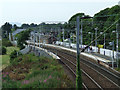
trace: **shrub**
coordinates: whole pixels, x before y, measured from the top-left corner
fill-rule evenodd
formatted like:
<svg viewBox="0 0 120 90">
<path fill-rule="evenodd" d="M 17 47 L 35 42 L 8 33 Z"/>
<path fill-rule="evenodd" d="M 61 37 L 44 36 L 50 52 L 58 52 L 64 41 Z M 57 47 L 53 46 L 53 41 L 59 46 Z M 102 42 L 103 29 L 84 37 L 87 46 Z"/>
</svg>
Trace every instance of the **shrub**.
<svg viewBox="0 0 120 90">
<path fill-rule="evenodd" d="M 2 47 L 2 55 L 6 54 L 6 50 L 7 51 L 5 47 Z"/>
<path fill-rule="evenodd" d="M 21 50 L 25 48 L 26 47 L 22 45 L 24 44 L 20 42 L 19 41 L 17 46 L 21 49 L 19 50 Z"/>
<path fill-rule="evenodd" d="M 17 56 L 17 53 L 19 54 L 18 55 L 22 55 L 22 53 L 16 51 L 15 49 L 10 55 L 10 63 L 12 63 Z"/>
<path fill-rule="evenodd" d="M 10 55 L 10 63 L 12 63 L 12 62 L 17 56 L 17 51 L 15 49 Z"/>
<path fill-rule="evenodd" d="M 10 58 L 11 60 L 17 57 L 17 51 L 15 50 L 10 54 Z"/>
<path fill-rule="evenodd" d="M 3 38 L 5 39 L 2 39 L 2 45 L 8 47 L 8 46 L 12 46 L 11 42 L 7 39 Z"/>
</svg>

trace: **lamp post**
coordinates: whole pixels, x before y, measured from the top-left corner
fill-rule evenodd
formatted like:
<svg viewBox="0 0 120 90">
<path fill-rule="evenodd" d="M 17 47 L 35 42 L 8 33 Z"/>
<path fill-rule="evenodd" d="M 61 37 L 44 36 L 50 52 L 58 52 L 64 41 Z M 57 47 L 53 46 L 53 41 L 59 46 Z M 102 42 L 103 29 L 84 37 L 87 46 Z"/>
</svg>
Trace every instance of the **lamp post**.
<svg viewBox="0 0 120 90">
<path fill-rule="evenodd" d="M 105 54 L 105 32 L 104 34 L 104 56 Z M 100 34 L 103 34 L 103 32 L 100 32 Z"/>
<path fill-rule="evenodd" d="M 104 35 L 104 56 L 105 54 L 105 44 L 106 46 L 105 41 L 105 32 Z"/>
<path fill-rule="evenodd" d="M 83 27 L 82 18 L 81 21 L 81 50 L 82 48 L 83 37 L 82 33 Z"/>
<path fill-rule="evenodd" d="M 97 33 L 98 27 L 96 27 L 95 29 L 95 33 L 96 39 L 97 37 Z M 97 39 L 95 41 L 96 53 L 97 51 Z"/>
<path fill-rule="evenodd" d="M 35 33 L 35 29 L 34 32 L 34 52 L 35 50 L 35 40 L 36 36 Z"/>
<path fill-rule="evenodd" d="M 41 35 L 40 34 L 42 33 L 39 33 L 39 48 L 40 46 L 40 41 Z"/>
<path fill-rule="evenodd" d="M 64 45 L 64 29 L 62 29 L 63 33 L 63 47 Z"/>
<path fill-rule="evenodd" d="M 108 45 L 112 46 L 112 54 L 111 59 L 112 57 L 112 68 L 114 68 L 114 41 L 108 43 L 110 44 Z"/>
<path fill-rule="evenodd" d="M 117 63 L 117 69 L 118 67 L 118 46 L 119 48 L 118 41 L 119 36 L 118 32 L 118 28 L 119 24 L 116 24 L 116 53 L 117 51 L 116 55 Z"/>
<path fill-rule="evenodd" d="M 87 16 L 83 16 L 79 19 L 81 19 L 81 48 L 82 48 L 83 40 L 83 33 L 82 35 L 83 27 L 83 20 L 82 19 L 87 19 L 92 18 L 94 17 Z"/>
<path fill-rule="evenodd" d="M 112 61 L 112 68 L 114 68 L 114 40 L 112 43 L 113 47 L 112 48 L 113 52 Z"/>
<path fill-rule="evenodd" d="M 88 34 L 91 34 L 91 43 L 93 40 L 93 33 L 92 32 L 88 32 Z M 91 45 L 92 47 L 92 44 Z"/>
</svg>

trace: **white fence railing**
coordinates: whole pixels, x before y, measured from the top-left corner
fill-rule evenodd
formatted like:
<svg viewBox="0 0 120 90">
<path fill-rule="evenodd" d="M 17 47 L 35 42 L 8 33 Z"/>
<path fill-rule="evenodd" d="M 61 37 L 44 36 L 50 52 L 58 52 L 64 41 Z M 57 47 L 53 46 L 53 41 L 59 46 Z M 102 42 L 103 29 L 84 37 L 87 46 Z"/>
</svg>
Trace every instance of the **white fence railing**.
<svg viewBox="0 0 120 90">
<path fill-rule="evenodd" d="M 100 48 L 100 54 L 104 55 L 104 51 L 105 51 L 105 55 L 111 57 L 114 55 L 114 59 L 115 57 L 116 59 L 117 55 L 116 51 L 114 51 L 114 54 L 112 50 Z M 67 42 L 63 42 L 57 41 L 56 43 L 57 45 L 61 45 L 67 47 L 69 47 L 69 43 Z M 92 52 L 98 52 L 98 48 L 94 46 L 92 46 Z M 71 43 L 71 46 L 72 48 L 76 48 L 76 44 Z M 118 57 L 119 59 L 120 57 L 120 52 L 118 52 Z M 82 45 L 82 48 L 86 47 L 86 45 Z M 90 51 L 88 48 L 87 51 Z M 81 47 L 81 45 L 78 46 Z"/>
</svg>

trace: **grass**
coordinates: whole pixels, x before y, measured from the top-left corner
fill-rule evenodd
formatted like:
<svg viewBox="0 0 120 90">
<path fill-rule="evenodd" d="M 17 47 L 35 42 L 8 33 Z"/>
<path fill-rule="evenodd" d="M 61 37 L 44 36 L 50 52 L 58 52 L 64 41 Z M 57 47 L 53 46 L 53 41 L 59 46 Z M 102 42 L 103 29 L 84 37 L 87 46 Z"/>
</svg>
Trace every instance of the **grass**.
<svg viewBox="0 0 120 90">
<path fill-rule="evenodd" d="M 115 71 L 116 69 L 119 73 L 120 72 L 120 68 L 115 68 Z"/>
<path fill-rule="evenodd" d="M 39 57 L 35 56 L 32 54 L 28 54 L 24 55 L 17 57 L 14 61 L 12 65 L 7 68 L 3 70 L 3 80 L 2 78 L 3 82 L 3 88 L 10 88 L 8 87 L 13 88 L 70 88 L 74 87 L 71 81 L 68 77 L 64 72 L 62 67 L 58 62 L 57 60 L 44 57 Z M 6 73 L 9 73 L 7 76 Z"/>
<path fill-rule="evenodd" d="M 0 67 L 1 68 L 5 68 L 8 64 L 9 66 L 9 60 L 10 60 L 9 56 L 11 53 L 12 52 L 15 50 L 19 50 L 19 48 L 18 47 L 10 46 L 11 47 L 6 47 L 7 51 L 6 55 L 0 55 L 0 59 L 2 59 L 2 65 L 1 66 L 3 67 Z"/>
</svg>

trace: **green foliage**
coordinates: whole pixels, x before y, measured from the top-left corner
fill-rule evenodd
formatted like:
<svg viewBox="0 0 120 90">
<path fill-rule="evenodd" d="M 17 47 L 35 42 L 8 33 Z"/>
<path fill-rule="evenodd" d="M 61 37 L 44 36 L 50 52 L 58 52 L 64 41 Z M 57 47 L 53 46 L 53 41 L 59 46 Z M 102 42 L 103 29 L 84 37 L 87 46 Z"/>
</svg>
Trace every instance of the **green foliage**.
<svg viewBox="0 0 120 90">
<path fill-rule="evenodd" d="M 102 10 L 98 13 L 94 15 L 95 19 L 94 17 L 94 22 L 98 22 L 96 23 L 94 23 L 94 27 L 98 27 L 98 33 L 103 32 L 109 27 L 116 21 L 120 18 L 120 6 L 116 5 L 110 8 L 107 8 L 103 10 Z M 112 31 L 116 31 L 116 24 L 112 26 L 106 33 L 106 46 L 109 46 L 109 42 L 112 41 L 114 41 L 116 45 L 116 33 L 112 33 Z M 102 38 L 99 38 L 99 43 L 102 44 L 103 44 L 103 35 Z M 120 20 L 119 19 L 118 24 L 120 24 Z M 115 48 L 116 50 L 116 47 Z M 120 48 L 119 49 L 120 51 Z"/>
<path fill-rule="evenodd" d="M 3 73 L 2 77 L 3 75 L 2 80 L 2 86 L 3 90 L 5 88 L 17 88 L 17 85 L 15 81 L 10 79 L 9 75 L 5 73 Z"/>
<path fill-rule="evenodd" d="M 12 26 L 12 25 L 7 22 L 3 25 L 2 25 L 1 29 L 2 27 L 2 37 L 4 38 L 8 38 L 9 33 L 11 32 Z"/>
<path fill-rule="evenodd" d="M 27 44 L 26 41 L 27 39 L 28 41 L 29 34 L 31 30 L 32 29 L 27 29 L 29 30 L 23 31 L 17 35 L 17 43 L 19 48 L 22 49 L 24 48 L 23 44 Z"/>
<path fill-rule="evenodd" d="M 97 34 L 98 37 L 100 34 L 100 32 L 103 32 L 109 27 L 116 21 L 120 18 L 120 6 L 116 5 L 114 6 L 113 7 L 104 9 L 94 15 L 93 20 L 92 19 L 80 19 L 80 30 L 81 28 L 81 22 L 82 20 L 83 40 L 83 44 L 87 45 L 90 44 L 91 40 L 91 36 L 92 38 L 91 34 L 88 34 L 88 32 L 92 32 L 93 33 L 93 37 L 92 41 L 93 40 L 96 38 L 95 33 L 95 28 L 98 27 Z M 76 19 L 78 15 L 81 18 L 82 16 L 86 16 L 84 17 L 89 16 L 84 14 L 85 13 L 78 13 L 74 15 L 69 19 L 69 22 L 64 24 L 65 29 L 69 29 L 64 32 L 68 31 L 66 32 L 69 33 L 74 33 L 74 34 L 76 33 L 72 31 L 75 31 L 76 23 Z M 105 33 L 106 35 L 106 46 L 110 46 L 109 45 L 109 42 L 113 41 L 113 39 L 116 45 L 116 33 L 112 33 L 112 31 L 116 31 L 116 24 L 114 25 Z M 97 39 L 98 44 L 103 44 L 104 42 L 104 35 L 101 36 L 101 37 Z M 119 19 L 118 24 L 120 24 L 120 20 Z M 92 45 L 95 45 L 95 43 L 94 41 Z M 66 34 L 65 37 L 67 36 Z M 120 46 L 119 49 L 120 51 Z M 106 47 L 108 48 L 110 47 Z M 116 47 L 115 48 L 116 50 Z"/>
<path fill-rule="evenodd" d="M 2 46 L 8 47 L 13 45 L 11 43 L 7 38 L 3 38 L 1 44 L 2 42 Z"/>
<path fill-rule="evenodd" d="M 5 76 L 4 78 L 5 82 L 3 82 L 3 88 L 8 88 L 6 87 L 15 88 L 13 87 L 18 88 L 69 88 L 67 87 L 71 88 L 74 87 L 71 81 L 70 80 L 64 72 L 62 66 L 60 66 L 58 62 L 56 60 L 47 58 L 45 57 L 39 57 L 35 56 L 32 54 L 28 54 L 20 56 L 19 55 L 16 59 L 15 57 L 14 63 L 11 66 L 12 70 L 13 69 L 13 73 L 14 71 L 17 75 L 18 76 L 22 74 L 23 75 L 25 75 L 25 78 L 21 80 L 13 80 L 8 76 L 10 75 Z M 22 71 L 23 73 L 18 74 L 17 72 L 19 71 Z M 15 66 L 19 66 L 18 68 L 12 68 L 13 67 Z M 25 70 L 29 71 L 28 72 L 28 73 L 23 72 Z M 10 70 L 9 72 L 11 72 Z M 31 61 L 33 62 L 30 62 Z"/>
<path fill-rule="evenodd" d="M 17 51 L 15 49 L 10 55 L 10 64 L 12 61 L 13 60 L 17 57 Z"/>
<path fill-rule="evenodd" d="M 18 29 L 18 27 L 15 23 L 13 26 L 14 30 Z"/>
<path fill-rule="evenodd" d="M 6 54 L 7 51 L 6 48 L 2 46 L 2 48 L 0 47 L 0 51 L 2 51 L 2 55 Z M 1 52 L 0 52 L 0 55 L 1 55 Z M 1 49 L 3 49 L 1 50 Z"/>
<path fill-rule="evenodd" d="M 17 56 L 17 51 L 15 49 L 10 55 L 10 63 L 14 62 L 13 61 Z"/>
<path fill-rule="evenodd" d="M 77 16 L 80 16 L 81 17 L 86 15 L 83 13 L 78 13 L 74 15 L 69 19 L 69 23 L 71 21 L 76 21 Z"/>
<path fill-rule="evenodd" d="M 16 59 L 17 57 L 22 55 L 23 54 L 15 50 L 10 54 L 10 61 L 8 61 L 12 64 L 16 64 L 17 60 Z"/>
</svg>

